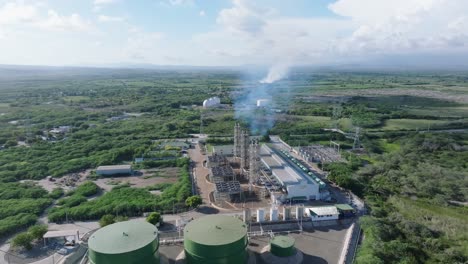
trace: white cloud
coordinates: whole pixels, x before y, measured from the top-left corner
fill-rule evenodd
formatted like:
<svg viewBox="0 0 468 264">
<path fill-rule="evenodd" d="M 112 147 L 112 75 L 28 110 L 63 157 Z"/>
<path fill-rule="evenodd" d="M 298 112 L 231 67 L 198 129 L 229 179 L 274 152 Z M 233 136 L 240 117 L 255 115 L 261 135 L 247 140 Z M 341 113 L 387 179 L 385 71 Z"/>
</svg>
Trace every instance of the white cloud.
<svg viewBox="0 0 468 264">
<path fill-rule="evenodd" d="M 147 32 L 137 28 L 134 28 L 129 31 L 129 36 L 126 42 L 124 49 L 124 54 L 132 61 L 147 61 L 152 58 L 154 59 L 154 54 L 161 54 L 161 49 L 158 48 L 158 44 L 164 36 L 162 32 Z"/>
<path fill-rule="evenodd" d="M 95 12 L 100 12 L 104 6 L 116 3 L 116 2 L 120 0 L 94 0 L 93 4 L 93 8 L 92 11 Z"/>
<path fill-rule="evenodd" d="M 94 5 L 102 5 L 111 4 L 117 2 L 117 0 L 94 0 Z"/>
<path fill-rule="evenodd" d="M 32 5 L 27 5 L 23 3 L 17 2 L 11 2 L 3 5 L 0 9 L 0 25 L 14 24 L 26 22 L 29 22 L 37 18 L 37 10 L 36 6 Z"/>
<path fill-rule="evenodd" d="M 233 0 L 233 7 L 221 10 L 217 18 L 217 22 L 229 30 L 235 33 L 240 33 L 255 34 L 262 30 L 265 23 L 265 19 L 256 8 L 247 1 L 241 0 Z"/>
<path fill-rule="evenodd" d="M 81 16 L 77 14 L 73 14 L 69 16 L 64 16 L 59 14 L 53 10 L 49 10 L 46 18 L 35 23 L 35 25 L 42 29 L 48 30 L 59 31 L 89 31 L 92 27 L 90 22 L 84 20 Z"/>
<path fill-rule="evenodd" d="M 99 21 L 102 22 L 121 22 L 125 20 L 123 17 L 111 16 L 103 15 L 99 15 L 98 18 Z"/>
<path fill-rule="evenodd" d="M 176 6 L 185 6 L 194 5 L 194 1 L 192 0 L 168 0 L 169 4 Z"/>
<path fill-rule="evenodd" d="M 205 11 L 203 10 L 202 9 L 199 13 L 199 16 L 203 16 L 202 17 L 206 15 Z"/>
</svg>

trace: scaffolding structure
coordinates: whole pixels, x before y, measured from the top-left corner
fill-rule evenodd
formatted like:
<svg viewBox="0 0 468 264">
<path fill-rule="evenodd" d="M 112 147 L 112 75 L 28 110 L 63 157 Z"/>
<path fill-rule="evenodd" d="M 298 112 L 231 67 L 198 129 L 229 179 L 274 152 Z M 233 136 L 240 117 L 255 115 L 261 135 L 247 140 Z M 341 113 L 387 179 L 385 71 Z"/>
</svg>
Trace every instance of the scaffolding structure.
<svg viewBox="0 0 468 264">
<path fill-rule="evenodd" d="M 241 154 L 240 155 L 241 151 L 241 129 L 239 123 L 236 123 L 234 127 L 234 157 L 239 158 L 240 158 Z"/>
<path fill-rule="evenodd" d="M 211 182 L 216 183 L 231 181 L 236 180 L 234 172 L 231 166 L 223 166 L 221 167 L 215 167 L 211 168 L 210 174 L 209 174 Z"/>
<path fill-rule="evenodd" d="M 249 143 L 250 139 L 249 134 L 247 131 L 243 130 L 242 132 L 241 130 L 240 143 L 240 168 L 245 171 L 249 169 Z"/>
<path fill-rule="evenodd" d="M 260 172 L 260 146 L 258 142 L 258 140 L 252 140 L 249 147 L 249 185 L 251 185 L 257 182 Z"/>
<path fill-rule="evenodd" d="M 338 162 L 344 161 L 339 150 L 340 149 L 336 147 L 336 145 L 331 144 L 334 146 L 332 147 L 328 147 L 320 145 L 313 145 L 305 147 L 301 147 L 299 150 L 299 153 L 301 157 L 310 162 L 319 162 L 323 164 L 325 163 Z"/>
<path fill-rule="evenodd" d="M 230 181 L 226 182 L 221 182 L 215 183 L 215 188 L 214 197 L 216 202 L 219 203 L 227 201 L 232 201 L 235 199 L 236 195 L 241 195 L 242 191 L 239 181 Z"/>
<path fill-rule="evenodd" d="M 211 168 L 214 167 L 226 166 L 228 165 L 228 161 L 226 157 L 223 155 L 217 154 L 213 154 L 215 155 L 208 156 L 207 163 L 207 167 Z"/>
</svg>

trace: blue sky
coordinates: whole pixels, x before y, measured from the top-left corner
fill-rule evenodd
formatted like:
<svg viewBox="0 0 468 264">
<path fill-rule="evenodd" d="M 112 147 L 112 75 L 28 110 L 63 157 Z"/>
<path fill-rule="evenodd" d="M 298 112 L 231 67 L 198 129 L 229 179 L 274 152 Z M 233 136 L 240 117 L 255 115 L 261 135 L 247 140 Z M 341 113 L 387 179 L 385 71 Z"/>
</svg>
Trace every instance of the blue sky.
<svg viewBox="0 0 468 264">
<path fill-rule="evenodd" d="M 468 32 L 468 2 L 461 0 L 251 0 L 42 0 L 0 0 L 0 60 L 0 64 L 69 65 L 157 64 L 162 65 L 268 65 L 290 65 L 343 64 L 369 61 L 377 58 L 385 63 L 385 58 L 419 58 L 423 56 L 458 57 L 467 55 Z"/>
</svg>

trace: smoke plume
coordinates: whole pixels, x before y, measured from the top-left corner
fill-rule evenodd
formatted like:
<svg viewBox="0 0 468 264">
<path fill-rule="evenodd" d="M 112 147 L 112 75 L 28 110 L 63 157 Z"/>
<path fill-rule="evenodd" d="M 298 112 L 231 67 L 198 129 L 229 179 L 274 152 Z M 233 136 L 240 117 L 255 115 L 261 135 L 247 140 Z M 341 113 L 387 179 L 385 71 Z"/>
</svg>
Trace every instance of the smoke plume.
<svg viewBox="0 0 468 264">
<path fill-rule="evenodd" d="M 260 80 L 260 83 L 265 84 L 270 84 L 282 79 L 286 77 L 289 71 L 289 64 L 285 63 L 280 63 L 274 65 L 270 68 L 268 73 L 267 76 Z"/>
</svg>

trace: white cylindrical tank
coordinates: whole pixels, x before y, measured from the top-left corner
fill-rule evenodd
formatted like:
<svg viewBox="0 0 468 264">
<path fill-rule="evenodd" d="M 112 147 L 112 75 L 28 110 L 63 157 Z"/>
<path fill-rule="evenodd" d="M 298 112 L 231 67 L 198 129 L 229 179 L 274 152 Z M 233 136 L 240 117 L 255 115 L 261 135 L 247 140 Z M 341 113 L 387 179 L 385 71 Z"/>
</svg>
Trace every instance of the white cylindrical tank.
<svg viewBox="0 0 468 264">
<path fill-rule="evenodd" d="M 209 98 L 203 101 L 203 107 L 206 108 L 212 107 L 214 106 L 218 106 L 220 103 L 220 98 L 218 97 L 212 97 L 210 98 Z"/>
<path fill-rule="evenodd" d="M 250 210 L 249 208 L 245 208 L 243 212 L 243 220 L 246 224 L 247 223 L 251 221 L 251 215 Z"/>
<path fill-rule="evenodd" d="M 264 107 L 269 106 L 270 102 L 270 100 L 266 99 L 258 99 L 257 102 L 257 107 Z"/>
<path fill-rule="evenodd" d="M 270 221 L 278 221 L 278 209 L 273 207 L 271 208 L 270 209 Z"/>
<path fill-rule="evenodd" d="M 285 207 L 287 206 L 283 207 L 283 220 L 289 220 L 291 217 L 291 208 L 289 207 Z"/>
<path fill-rule="evenodd" d="M 296 209 L 296 219 L 300 219 L 304 217 L 304 208 L 301 206 L 297 206 Z"/>
<path fill-rule="evenodd" d="M 257 209 L 257 222 L 264 222 L 264 209 Z"/>
</svg>

